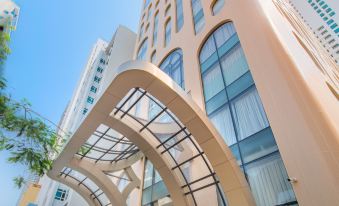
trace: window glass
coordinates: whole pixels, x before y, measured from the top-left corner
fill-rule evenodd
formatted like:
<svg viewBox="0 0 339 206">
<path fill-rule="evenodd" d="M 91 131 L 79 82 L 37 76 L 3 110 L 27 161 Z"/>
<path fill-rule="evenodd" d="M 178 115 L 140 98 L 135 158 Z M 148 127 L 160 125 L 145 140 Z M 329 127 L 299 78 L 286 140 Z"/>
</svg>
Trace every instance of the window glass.
<svg viewBox="0 0 339 206">
<path fill-rule="evenodd" d="M 182 50 L 180 49 L 178 49 L 174 51 L 160 64 L 160 68 L 174 80 L 177 84 L 183 88 L 184 88 L 184 79 L 183 70 L 184 72 L 183 65 L 183 57 Z"/>
<path fill-rule="evenodd" d="M 216 40 L 216 45 L 218 48 L 220 47 L 229 39 L 235 34 L 235 29 L 233 25 L 234 24 L 225 24 L 219 28 L 214 32 L 215 42 Z"/>
<path fill-rule="evenodd" d="M 196 34 L 200 32 L 203 28 L 205 24 L 204 15 L 202 7 L 201 2 L 200 0 L 192 0 L 192 7 L 193 17 L 195 28 L 195 32 Z"/>
<path fill-rule="evenodd" d="M 157 41 L 158 26 L 159 17 L 157 16 L 159 16 L 157 12 L 154 18 L 154 24 L 153 39 L 153 46 L 156 45 Z"/>
<path fill-rule="evenodd" d="M 216 47 L 214 41 L 213 36 L 211 37 L 207 40 L 202 48 L 200 55 L 200 61 L 201 63 L 205 62 L 208 58 L 209 57 L 215 52 L 216 52 Z"/>
<path fill-rule="evenodd" d="M 180 31 L 184 23 L 183 10 L 182 0 L 176 0 L 176 10 L 177 14 L 176 12 L 177 18 L 177 31 Z"/>
<path fill-rule="evenodd" d="M 220 64 L 214 64 L 208 71 L 203 74 L 203 84 L 205 99 L 207 101 L 224 89 L 224 85 L 221 72 L 219 65 Z"/>
<path fill-rule="evenodd" d="M 165 47 L 168 45 L 171 39 L 171 20 L 168 20 L 165 27 Z"/>
<path fill-rule="evenodd" d="M 156 52 L 154 51 L 151 56 L 151 63 L 155 63 L 156 59 Z"/>
<path fill-rule="evenodd" d="M 144 188 L 146 188 L 152 185 L 153 177 L 153 165 L 150 161 L 146 161 L 145 171 L 144 180 Z"/>
<path fill-rule="evenodd" d="M 137 56 L 137 60 L 146 60 L 147 46 L 148 40 L 146 39 L 141 45 L 138 52 Z"/>
<path fill-rule="evenodd" d="M 221 10 L 224 5 L 224 0 L 217 0 L 214 4 L 212 8 L 213 15 L 215 15 Z"/>
<path fill-rule="evenodd" d="M 232 103 L 232 107 L 233 109 L 236 127 L 238 132 L 239 140 L 241 140 L 265 128 L 269 126 L 269 124 L 261 102 L 260 98 L 256 89 L 253 88 L 248 91 L 235 99 Z"/>
<path fill-rule="evenodd" d="M 290 205 L 290 203 L 295 201 L 295 197 L 291 185 L 287 180 L 288 177 L 281 158 L 278 154 L 268 158 L 257 161 L 246 166 L 245 167 L 246 172 L 249 184 L 250 184 L 252 193 L 257 204 L 262 206 L 283 205 Z"/>
</svg>

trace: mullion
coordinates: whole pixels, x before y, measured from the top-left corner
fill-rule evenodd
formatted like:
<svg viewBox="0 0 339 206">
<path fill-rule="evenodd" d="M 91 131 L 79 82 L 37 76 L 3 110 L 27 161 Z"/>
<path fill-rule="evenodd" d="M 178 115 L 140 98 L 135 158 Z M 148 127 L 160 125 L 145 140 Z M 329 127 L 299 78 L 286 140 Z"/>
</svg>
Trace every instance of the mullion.
<svg viewBox="0 0 339 206">
<path fill-rule="evenodd" d="M 178 164 L 174 167 L 171 169 L 173 170 L 183 165 L 188 162 L 189 162 L 194 159 L 198 157 L 203 155 L 204 153 L 205 152 L 201 152 L 184 161 Z"/>
<path fill-rule="evenodd" d="M 114 111 L 114 115 L 118 114 L 116 113 L 122 110 L 121 109 L 125 106 L 125 105 L 131 98 L 138 90 L 138 88 L 134 88 L 134 91 L 132 93 L 123 103 L 118 109 L 115 113 Z"/>
<path fill-rule="evenodd" d="M 123 111 L 123 113 L 120 118 L 122 119 L 137 103 L 143 98 L 146 93 L 146 91 L 144 91 L 137 99 L 126 111 Z M 121 109 L 120 111 L 122 111 Z"/>
<path fill-rule="evenodd" d="M 167 110 L 167 108 L 163 108 L 165 109 L 161 109 L 163 110 L 161 111 L 155 116 L 146 124 L 138 131 L 141 132 L 146 128 L 154 121 L 163 113 Z"/>
<path fill-rule="evenodd" d="M 119 140 L 119 138 L 112 136 L 108 134 L 103 134 L 105 133 L 98 131 L 96 131 L 92 134 L 98 137 L 102 137 L 100 136 L 104 135 L 102 138 L 108 141 L 115 142 Z M 125 144 L 130 143 L 132 142 L 128 140 L 123 140 L 122 142 L 127 143 Z M 99 133 L 100 134 L 95 134 L 95 133 Z M 110 138 L 107 138 L 108 137 Z"/>
<path fill-rule="evenodd" d="M 90 195 L 91 198 L 92 194 L 94 196 L 96 195 L 94 194 L 100 190 L 100 188 L 96 189 L 98 190 L 93 191 Z"/>
<path fill-rule="evenodd" d="M 189 192 L 186 192 L 185 195 L 190 195 L 188 194 L 194 195 L 192 194 L 198 191 L 214 185 L 216 185 L 220 182 L 218 181 L 216 182 L 214 182 L 198 188 L 193 190 Z"/>
<path fill-rule="evenodd" d="M 95 142 L 89 149 L 89 150 L 86 151 L 85 154 L 84 153 L 81 158 L 82 160 L 84 156 L 85 157 L 90 151 L 101 139 L 110 129 L 109 127 L 102 136 L 98 138 Z"/>
<path fill-rule="evenodd" d="M 214 175 L 216 174 L 214 173 L 210 174 L 209 174 L 205 176 L 191 182 L 187 184 L 182 186 L 182 188 L 188 187 L 188 185 L 191 185 L 203 180 L 213 176 Z"/>
<path fill-rule="evenodd" d="M 174 137 L 180 133 L 185 129 L 187 128 L 185 127 L 184 127 L 178 131 L 174 134 L 169 137 L 155 148 L 159 149 L 158 148 L 166 143 Z"/>
<path fill-rule="evenodd" d="M 83 184 L 83 182 L 87 179 L 89 178 L 87 177 L 86 176 L 83 180 L 78 183 L 78 185 Z"/>
<path fill-rule="evenodd" d="M 98 158 L 95 162 L 96 163 L 103 157 L 112 149 L 118 144 L 119 144 L 119 142 L 123 139 L 125 138 L 123 137 L 121 138 L 119 138 L 121 139 L 114 144 L 108 149 L 107 150 L 107 151 Z"/>
<path fill-rule="evenodd" d="M 166 152 L 180 143 L 188 138 L 190 138 L 188 137 L 192 134 L 188 134 L 190 135 L 187 135 L 180 140 L 175 143 L 169 147 L 168 147 L 164 150 L 160 153 L 162 154 Z"/>
<path fill-rule="evenodd" d="M 136 150 L 132 150 L 137 147 L 135 145 L 131 145 L 128 149 L 127 147 L 126 150 L 120 154 L 119 158 L 117 158 L 113 161 L 117 161 L 116 162 L 121 160 L 123 159 L 127 159 L 123 157 L 126 157 L 124 156 L 130 153 L 132 153 Z"/>
<path fill-rule="evenodd" d="M 129 147 L 125 149 L 125 151 L 116 156 L 111 162 L 112 163 L 115 161 L 119 161 L 117 160 L 121 155 L 122 157 L 123 153 L 126 153 L 126 151 L 129 151 L 127 150 L 134 146 L 136 145 L 130 145 Z"/>
</svg>

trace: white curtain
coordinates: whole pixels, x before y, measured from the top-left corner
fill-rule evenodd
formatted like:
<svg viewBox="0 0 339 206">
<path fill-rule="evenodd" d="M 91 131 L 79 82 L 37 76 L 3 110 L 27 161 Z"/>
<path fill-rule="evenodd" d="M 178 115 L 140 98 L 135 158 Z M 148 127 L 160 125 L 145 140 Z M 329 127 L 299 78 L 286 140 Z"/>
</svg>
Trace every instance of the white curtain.
<svg viewBox="0 0 339 206">
<path fill-rule="evenodd" d="M 216 49 L 212 35 L 205 43 L 201 51 L 200 56 L 200 63 L 204 63 L 208 58 L 209 57 L 216 51 Z"/>
<path fill-rule="evenodd" d="M 232 104 L 233 111 L 238 133 L 239 140 L 245 139 L 247 137 L 269 126 L 269 123 L 266 117 L 266 115 L 259 96 L 257 90 L 253 88 L 233 101 Z"/>
<path fill-rule="evenodd" d="M 215 114 L 211 116 L 210 117 L 210 118 L 212 122 L 224 139 L 227 145 L 229 146 L 235 143 L 236 143 L 236 138 L 232 121 L 230 111 L 228 105 L 225 105 L 222 109 Z"/>
<path fill-rule="evenodd" d="M 215 64 L 205 75 L 204 73 L 203 80 L 204 89 L 205 97 L 205 101 L 207 101 L 214 96 L 223 89 L 224 89 L 224 85 L 221 73 L 220 68 L 218 64 Z"/>
<path fill-rule="evenodd" d="M 246 167 L 246 171 L 248 178 L 249 183 L 251 187 L 252 193 L 258 206 L 271 206 L 278 205 L 289 202 L 294 201 L 295 199 L 294 193 L 290 184 L 287 180 L 287 174 L 282 161 L 279 154 L 251 164 Z"/>
<path fill-rule="evenodd" d="M 240 45 L 239 43 L 237 46 L 233 48 L 230 52 L 221 59 L 221 63 L 225 80 L 226 81 L 226 85 L 229 85 L 237 79 L 242 75 L 248 71 L 248 65 L 244 55 L 243 50 Z"/>
</svg>

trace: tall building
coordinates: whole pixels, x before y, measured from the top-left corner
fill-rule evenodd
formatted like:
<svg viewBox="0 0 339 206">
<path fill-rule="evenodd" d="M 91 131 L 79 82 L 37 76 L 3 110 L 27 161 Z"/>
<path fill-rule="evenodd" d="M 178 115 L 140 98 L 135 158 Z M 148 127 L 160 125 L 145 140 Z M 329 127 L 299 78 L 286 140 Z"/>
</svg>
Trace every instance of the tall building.
<svg viewBox="0 0 339 206">
<path fill-rule="evenodd" d="M 312 30 L 328 53 L 339 66 L 339 18 L 338 14 L 339 10 L 339 3 L 335 0 L 289 0 L 292 5 L 297 11 L 301 17 L 305 22 Z"/>
<path fill-rule="evenodd" d="M 296 10 L 285 0 L 262 1 L 258 0 L 145 0 L 141 13 L 138 36 L 135 43 L 133 60 L 108 65 L 105 69 L 111 71 L 103 88 L 98 94 L 93 105 L 86 111 L 83 120 L 76 125 L 63 151 L 53 163 L 53 169 L 48 173 L 49 177 L 66 185 L 81 195 L 88 205 L 192 206 L 239 206 L 305 205 L 310 206 L 339 205 L 339 126 L 339 110 L 338 103 L 339 91 L 339 69 Z M 111 52 L 112 57 L 118 55 L 124 47 L 122 43 L 117 53 Z"/>
<path fill-rule="evenodd" d="M 4 0 L 6 1 L 0 1 L 0 31 L 2 31 L 6 32 L 10 34 L 11 31 L 16 29 L 16 26 L 18 21 L 20 9 L 13 1 L 9 0 Z"/>
<path fill-rule="evenodd" d="M 128 60 L 132 59 L 135 42 L 136 34 L 125 27 L 119 26 L 111 41 L 108 43 L 100 39 L 94 45 L 85 67 L 81 75 L 81 77 L 73 96 L 66 109 L 59 124 L 59 135 L 68 138 L 79 125 L 86 116 L 88 111 L 92 108 L 103 89 L 106 88 L 113 74 L 110 68 L 113 68 Z M 38 183 L 43 186 L 37 200 L 37 205 L 50 206 L 79 205 L 86 205 L 86 203 L 81 196 L 65 185 L 52 180 L 45 175 Z"/>
</svg>

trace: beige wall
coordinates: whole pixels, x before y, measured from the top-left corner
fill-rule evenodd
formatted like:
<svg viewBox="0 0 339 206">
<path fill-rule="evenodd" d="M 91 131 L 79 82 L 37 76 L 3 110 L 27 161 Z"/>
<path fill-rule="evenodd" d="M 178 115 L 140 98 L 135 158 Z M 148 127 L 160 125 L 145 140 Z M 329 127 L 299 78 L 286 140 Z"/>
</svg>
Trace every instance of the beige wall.
<svg viewBox="0 0 339 206">
<path fill-rule="evenodd" d="M 201 0 L 204 9 L 205 23 L 205 28 L 196 35 L 194 33 L 191 5 L 189 0 L 183 0 L 184 24 L 180 32 L 176 32 L 176 23 L 175 0 L 160 0 L 159 5 L 155 8 L 156 0 L 152 0 L 153 16 L 159 9 L 158 42 L 156 46 L 152 47 L 153 17 L 147 23 L 147 9 L 141 13 L 141 18 L 145 13 L 145 18 L 141 20 L 140 24 L 151 25 L 143 38 L 137 40 L 136 53 L 140 44 L 148 37 L 148 46 L 147 57 L 149 61 L 152 53 L 156 51 L 156 64 L 160 63 L 172 50 L 179 48 L 183 50 L 185 85 L 186 90 L 203 110 L 204 104 L 201 81 L 200 70 L 198 57 L 200 48 L 209 35 L 220 25 L 228 21 L 233 21 L 249 64 L 250 68 L 269 120 L 289 176 L 298 179 L 293 185 L 299 205 L 339 205 L 339 144 L 339 111 L 338 100 L 326 84 L 326 79 L 320 70 L 314 59 L 312 59 L 307 51 L 307 45 L 302 45 L 293 34 L 295 32 L 287 20 L 278 10 L 272 0 L 226 0 L 223 9 L 214 17 L 210 10 L 213 0 Z M 165 17 L 165 9 L 171 4 L 170 16 L 172 20 L 172 36 L 170 44 L 164 49 L 164 26 L 169 16 Z"/>
<path fill-rule="evenodd" d="M 28 187 L 24 194 L 23 194 L 21 199 L 18 205 L 19 206 L 26 206 L 30 203 L 35 203 L 38 195 L 41 188 L 41 186 L 36 184 L 32 184 L 31 182 Z"/>
</svg>

